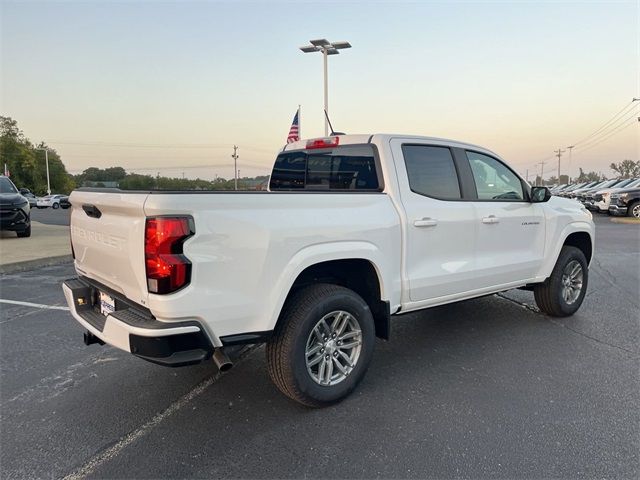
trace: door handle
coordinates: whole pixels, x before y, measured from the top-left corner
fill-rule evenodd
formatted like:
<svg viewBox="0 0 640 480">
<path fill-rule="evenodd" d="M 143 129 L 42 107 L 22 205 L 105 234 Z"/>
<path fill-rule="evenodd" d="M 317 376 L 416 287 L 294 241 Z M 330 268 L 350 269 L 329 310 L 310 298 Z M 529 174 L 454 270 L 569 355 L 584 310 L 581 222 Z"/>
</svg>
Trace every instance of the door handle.
<svg viewBox="0 0 640 480">
<path fill-rule="evenodd" d="M 94 205 L 88 204 L 84 204 L 82 207 L 86 214 L 91 217 L 96 218 L 100 218 L 102 214 L 102 212 Z"/>
<path fill-rule="evenodd" d="M 429 227 L 436 226 L 437 224 L 437 220 L 427 217 L 422 219 L 414 221 L 414 226 L 419 227 Z"/>
<path fill-rule="evenodd" d="M 483 217 L 482 222 L 482 223 L 487 224 L 495 224 L 499 223 L 499 218 L 498 218 L 494 215 L 490 215 L 486 217 Z"/>
</svg>

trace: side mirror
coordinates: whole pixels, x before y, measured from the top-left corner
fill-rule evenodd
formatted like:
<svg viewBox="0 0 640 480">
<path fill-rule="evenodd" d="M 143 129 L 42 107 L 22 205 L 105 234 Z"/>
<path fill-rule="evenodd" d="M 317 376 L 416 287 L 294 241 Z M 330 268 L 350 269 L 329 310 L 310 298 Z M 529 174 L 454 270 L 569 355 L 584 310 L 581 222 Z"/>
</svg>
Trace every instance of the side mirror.
<svg viewBox="0 0 640 480">
<path fill-rule="evenodd" d="M 539 186 L 534 186 L 531 190 L 531 203 L 538 203 L 547 202 L 552 196 L 550 191 L 547 187 Z"/>
</svg>

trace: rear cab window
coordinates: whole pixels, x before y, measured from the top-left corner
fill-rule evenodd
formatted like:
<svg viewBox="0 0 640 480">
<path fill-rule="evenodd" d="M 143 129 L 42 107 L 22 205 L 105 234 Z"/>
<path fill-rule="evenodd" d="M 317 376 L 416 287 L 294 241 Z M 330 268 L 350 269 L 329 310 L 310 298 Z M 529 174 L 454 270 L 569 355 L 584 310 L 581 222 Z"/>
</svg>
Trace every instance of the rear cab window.
<svg viewBox="0 0 640 480">
<path fill-rule="evenodd" d="M 345 145 L 330 149 L 314 150 L 301 150 L 281 153 L 277 157 L 270 180 L 270 191 L 294 190 L 315 191 L 381 191 L 381 186 L 374 147 L 369 144 L 364 145 Z"/>
</svg>

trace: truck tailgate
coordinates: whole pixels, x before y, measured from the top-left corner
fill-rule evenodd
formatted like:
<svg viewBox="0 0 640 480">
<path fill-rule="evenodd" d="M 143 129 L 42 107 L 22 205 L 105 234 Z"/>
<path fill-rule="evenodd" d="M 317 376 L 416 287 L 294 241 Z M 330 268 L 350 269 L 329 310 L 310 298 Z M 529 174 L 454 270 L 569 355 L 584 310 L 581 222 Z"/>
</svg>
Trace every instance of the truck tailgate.
<svg viewBox="0 0 640 480">
<path fill-rule="evenodd" d="M 145 224 L 144 203 L 149 193 L 129 193 L 74 191 L 69 199 L 72 204 L 70 227 L 72 246 L 74 251 L 76 268 L 80 274 L 97 281 L 124 295 L 134 302 L 145 305 L 148 296 L 146 282 L 144 252 L 144 234 Z"/>
</svg>

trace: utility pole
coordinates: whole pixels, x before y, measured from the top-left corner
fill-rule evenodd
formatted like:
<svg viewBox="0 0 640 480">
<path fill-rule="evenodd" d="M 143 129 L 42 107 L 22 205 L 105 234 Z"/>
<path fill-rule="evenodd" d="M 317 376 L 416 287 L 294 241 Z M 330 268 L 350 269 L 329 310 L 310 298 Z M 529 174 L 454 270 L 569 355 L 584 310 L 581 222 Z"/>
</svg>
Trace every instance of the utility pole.
<svg viewBox="0 0 640 480">
<path fill-rule="evenodd" d="M 526 179 L 527 183 L 529 183 L 528 178 L 528 169 L 526 169 Z"/>
<path fill-rule="evenodd" d="M 235 144 L 233 147 L 234 151 L 232 157 L 234 160 L 234 184 L 235 190 L 238 190 L 238 177 L 237 162 L 237 158 L 238 160 L 239 156 L 237 153 L 238 148 Z"/>
<path fill-rule="evenodd" d="M 538 164 L 541 165 L 541 172 L 540 176 L 542 185 L 544 186 L 544 181 L 543 176 L 544 170 L 544 164 L 547 163 L 543 161 Z"/>
<path fill-rule="evenodd" d="M 560 182 L 561 162 L 561 157 L 565 150 L 561 150 L 559 146 L 559 148 L 556 152 L 555 150 L 554 152 L 558 158 L 558 183 Z"/>
<path fill-rule="evenodd" d="M 569 151 L 569 168 L 571 167 L 572 157 L 572 150 L 575 146 L 576 145 L 571 145 L 566 147 Z M 569 174 L 568 176 L 568 181 L 569 179 Z"/>
</svg>

